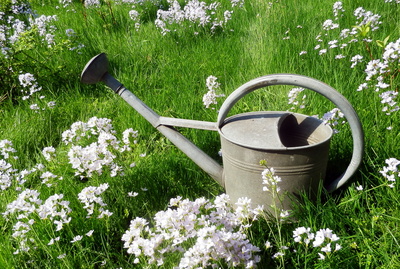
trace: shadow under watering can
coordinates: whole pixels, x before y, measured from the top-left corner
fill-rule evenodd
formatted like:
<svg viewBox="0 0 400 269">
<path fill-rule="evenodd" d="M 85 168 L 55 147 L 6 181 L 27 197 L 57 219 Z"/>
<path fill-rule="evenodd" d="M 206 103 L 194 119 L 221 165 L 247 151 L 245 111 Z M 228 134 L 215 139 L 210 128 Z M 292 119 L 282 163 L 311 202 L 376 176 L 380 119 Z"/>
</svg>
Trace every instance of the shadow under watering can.
<svg viewBox="0 0 400 269">
<path fill-rule="evenodd" d="M 217 122 L 211 122 L 163 117 L 157 114 L 118 81 L 108 73 L 108 61 L 105 54 L 101 53 L 90 60 L 85 67 L 81 76 L 81 82 L 88 84 L 93 84 L 102 81 L 119 95 L 158 130 L 223 187 L 233 202 L 242 197 L 249 197 L 254 205 L 263 205 L 266 210 L 273 204 L 284 210 L 291 209 L 291 199 L 279 199 L 267 192 L 263 191 L 261 173 L 266 168 L 260 165 L 260 160 L 265 160 L 269 167 L 274 168 L 275 174 L 281 178 L 279 185 L 282 193 L 292 196 L 297 196 L 302 192 L 306 192 L 312 198 L 318 190 L 319 184 L 323 183 L 327 191 L 331 192 L 342 186 L 357 170 L 361 162 L 364 148 L 364 137 L 362 127 L 358 117 L 350 103 L 337 91 L 323 82 L 305 76 L 290 74 L 276 74 L 260 77 L 245 83 L 228 96 L 222 105 L 219 112 Z M 265 111 L 245 113 L 227 117 L 230 110 L 243 96 L 257 89 L 274 85 L 289 85 L 306 88 L 321 94 L 332 102 L 340 109 L 347 119 L 352 131 L 353 147 L 352 158 L 344 173 L 333 181 L 324 182 L 328 159 L 330 142 L 333 132 L 331 128 L 318 119 L 307 115 L 278 111 Z M 176 130 L 174 127 L 183 127 L 216 131 L 220 133 L 223 167 Z"/>
</svg>

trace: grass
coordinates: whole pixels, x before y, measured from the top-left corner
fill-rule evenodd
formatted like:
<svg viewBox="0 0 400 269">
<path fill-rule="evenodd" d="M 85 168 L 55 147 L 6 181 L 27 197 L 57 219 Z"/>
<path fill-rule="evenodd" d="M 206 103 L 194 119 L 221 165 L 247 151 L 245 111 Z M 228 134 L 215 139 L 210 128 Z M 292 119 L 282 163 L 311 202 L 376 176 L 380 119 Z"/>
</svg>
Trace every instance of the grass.
<svg viewBox="0 0 400 269">
<path fill-rule="evenodd" d="M 71 5 L 77 12 L 67 12 L 64 8 L 56 9 L 58 2 L 33 0 L 31 4 L 38 14 L 58 15 L 56 25 L 60 34 L 71 28 L 77 33 L 77 40 L 85 45 L 81 54 L 63 49 L 47 54 L 45 46 L 34 48 L 28 52 L 41 60 L 30 62 L 40 67 L 19 66 L 21 72 L 38 72 L 37 78 L 47 101 L 55 99 L 57 106 L 35 114 L 29 107 L 30 101 L 22 101 L 17 84 L 1 84 L 0 97 L 0 140 L 7 139 L 13 142 L 19 159 L 12 162 L 17 170 L 29 169 L 38 163 L 46 163 L 53 173 L 65 177 L 53 189 L 41 184 L 40 174 L 33 174 L 25 187 L 40 190 L 42 200 L 55 193 L 63 193 L 73 209 L 71 222 L 57 234 L 50 220 L 34 219 L 38 224 L 33 232 L 37 248 L 15 256 L 16 241 L 12 236 L 15 219 L 0 218 L 1 233 L 0 264 L 3 268 L 153 268 L 143 260 L 137 265 L 133 264 L 134 257 L 126 253 L 121 238 L 132 219 L 139 216 L 150 220 L 158 211 L 166 209 L 170 199 L 179 196 L 193 200 L 202 196 L 212 199 L 224 191 L 221 187 L 158 132 L 118 96 L 101 84 L 83 85 L 79 82 L 80 72 L 91 57 L 101 52 L 107 52 L 110 62 L 110 73 L 147 104 L 162 116 L 210 121 L 217 121 L 217 111 L 204 108 L 201 97 L 207 92 L 205 81 L 210 74 L 216 76 L 221 84 L 220 91 L 227 96 L 245 82 L 263 75 L 277 73 L 294 73 L 313 77 L 330 85 L 343 94 L 354 106 L 363 125 L 366 141 L 364 160 L 359 170 L 345 186 L 330 194 L 322 192 L 316 202 L 307 200 L 295 210 L 297 222 L 287 223 L 259 221 L 253 223 L 248 235 L 252 243 L 261 248 L 260 268 L 278 267 L 297 268 L 398 268 L 400 264 L 400 213 L 398 187 L 387 188 L 387 180 L 379 173 L 388 158 L 399 158 L 399 114 L 385 115 L 378 95 L 373 90 L 355 91 L 365 80 L 365 63 L 352 69 L 349 58 L 337 60 L 333 49 L 322 55 L 318 55 L 316 36 L 322 31 L 322 22 L 333 17 L 332 10 L 333 1 L 278 1 L 271 4 L 265 1 L 246 1 L 244 8 L 236 11 L 224 30 L 213 34 L 201 28 L 198 35 L 193 35 L 194 30 L 187 27 L 163 36 L 154 25 L 155 11 L 148 12 L 149 16 L 137 32 L 128 14 L 131 6 L 112 4 L 112 13 L 105 1 L 101 8 L 85 8 L 77 1 Z M 119 134 L 131 127 L 139 131 L 138 143 L 131 155 L 121 156 L 120 162 L 127 168 L 123 177 L 96 176 L 84 182 L 75 177 L 66 157 L 67 147 L 62 143 L 61 134 L 77 121 L 85 121 L 94 116 L 112 119 L 113 125 Z M 352 12 L 360 6 L 380 15 L 382 23 L 376 32 L 371 32 L 371 53 L 377 58 L 381 57 L 382 49 L 375 44 L 389 36 L 392 43 L 399 38 L 400 4 L 364 0 L 352 1 L 342 1 L 346 11 L 339 21 L 342 27 L 351 27 L 356 23 Z M 342 249 L 319 261 L 316 251 L 293 242 L 293 230 L 300 226 L 309 227 L 315 232 L 322 228 L 330 228 L 339 236 Z M 233 109 L 231 114 L 260 110 L 285 111 L 291 107 L 287 102 L 287 94 L 291 87 L 273 87 L 257 91 L 245 97 Z M 106 181 L 110 186 L 103 197 L 113 215 L 105 219 L 86 219 L 85 211 L 76 196 L 86 186 L 97 186 Z M 327 179 L 334 178 L 344 170 L 350 160 L 352 147 L 349 128 L 344 125 L 332 140 Z M 208 154 L 219 161 L 219 138 L 216 132 L 179 128 L 181 132 Z M 308 115 L 321 115 L 335 107 L 317 94 L 307 92 L 306 107 L 298 112 Z M 5 212 L 7 204 L 15 200 L 19 193 L 14 187 L 0 191 L 0 212 Z M 358 42 L 343 50 L 349 55 L 362 54 L 367 58 L 369 53 L 364 43 Z M 60 154 L 54 162 L 47 163 L 40 152 L 47 146 L 54 146 Z M 74 244 L 69 243 L 74 236 L 83 234 L 94 229 L 93 236 Z M 289 247 L 282 259 L 271 259 L 281 246 Z M 163 267 L 170 268 L 180 257 L 172 255 Z M 338 39 L 338 32 L 330 31 L 324 41 Z M 50 247 L 47 243 L 58 234 L 60 241 Z M 398 75 L 390 88 L 398 93 Z M 265 249 L 264 243 L 268 240 L 272 242 L 273 248 Z M 127 192 L 139 192 L 138 197 L 128 197 Z M 136 160 L 136 167 L 128 168 L 131 159 Z M 63 252 L 67 255 L 65 259 L 57 259 Z M 355 187 L 361 185 L 365 188 L 358 192 Z M 146 157 L 138 157 L 142 153 L 146 153 Z M 308 54 L 298 55 L 305 50 Z"/>
</svg>

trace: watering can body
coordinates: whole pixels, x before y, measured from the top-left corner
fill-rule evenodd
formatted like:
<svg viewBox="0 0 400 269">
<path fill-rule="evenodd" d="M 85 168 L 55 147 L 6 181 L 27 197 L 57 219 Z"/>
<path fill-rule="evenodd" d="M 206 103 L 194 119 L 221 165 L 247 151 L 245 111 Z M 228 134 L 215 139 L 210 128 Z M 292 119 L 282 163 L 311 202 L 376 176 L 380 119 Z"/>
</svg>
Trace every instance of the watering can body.
<svg viewBox="0 0 400 269">
<path fill-rule="evenodd" d="M 331 128 L 316 118 L 296 113 L 288 113 L 276 111 L 260 111 L 240 114 L 227 118 L 220 129 L 221 147 L 223 161 L 226 192 L 234 202 L 243 197 L 250 197 L 253 203 L 259 205 L 274 205 L 283 210 L 291 209 L 292 200 L 302 192 L 306 193 L 310 199 L 314 198 L 321 182 L 325 177 L 328 160 L 330 140 L 333 132 Z M 277 186 L 280 191 L 265 185 L 261 179 L 261 175 L 265 167 L 260 165 L 260 160 L 264 161 L 268 167 L 273 168 L 275 172 L 281 179 Z M 268 191 L 263 190 L 267 186 Z M 269 193 L 275 190 L 275 194 Z"/>
<path fill-rule="evenodd" d="M 102 81 L 118 94 L 138 112 L 182 151 L 221 185 L 233 202 L 242 197 L 249 197 L 254 204 L 262 205 L 267 209 L 273 204 L 282 209 L 291 209 L 291 199 L 282 199 L 269 194 L 263 190 L 263 181 L 260 173 L 266 168 L 260 165 L 260 160 L 265 160 L 268 166 L 274 168 L 276 175 L 280 177 L 279 187 L 284 195 L 297 196 L 304 191 L 312 197 L 316 194 L 321 181 L 329 192 L 335 190 L 344 184 L 356 171 L 362 160 L 364 144 L 364 138 L 361 124 L 356 113 L 350 103 L 339 93 L 329 86 L 317 80 L 304 76 L 289 74 L 281 74 L 269 75 L 257 78 L 244 84 L 230 94 L 222 105 L 219 112 L 217 122 L 209 122 L 163 117 L 158 115 L 118 81 L 108 73 L 108 62 L 106 55 L 102 53 L 92 58 L 87 64 L 82 72 L 81 81 L 88 84 L 92 84 Z M 276 111 L 267 111 L 244 113 L 227 117 L 230 110 L 243 96 L 257 89 L 274 85 L 290 85 L 307 88 L 321 94 L 335 104 L 344 114 L 347 119 L 352 131 L 353 145 L 353 154 L 349 165 L 343 174 L 331 182 L 323 182 L 328 161 L 330 140 L 333 132 L 331 128 L 318 119 L 301 114 Z M 176 130 L 176 126 L 216 131 L 220 133 L 223 163 L 223 167 Z"/>
</svg>

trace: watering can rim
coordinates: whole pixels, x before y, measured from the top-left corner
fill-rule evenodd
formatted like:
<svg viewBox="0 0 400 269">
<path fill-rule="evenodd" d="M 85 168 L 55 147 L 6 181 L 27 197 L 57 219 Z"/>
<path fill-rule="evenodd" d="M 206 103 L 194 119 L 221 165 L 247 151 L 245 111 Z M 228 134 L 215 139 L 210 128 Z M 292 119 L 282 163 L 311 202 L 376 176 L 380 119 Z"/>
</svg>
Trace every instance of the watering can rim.
<svg viewBox="0 0 400 269">
<path fill-rule="evenodd" d="M 257 150 L 278 151 L 292 151 L 311 148 L 321 145 L 330 141 L 333 135 L 333 129 L 328 125 L 324 124 L 322 120 L 311 116 L 299 113 L 292 112 L 278 111 L 252 111 L 254 112 L 249 112 L 237 114 L 231 116 L 225 119 L 221 126 L 217 128 L 219 134 L 223 137 L 228 141 L 234 144 L 244 147 Z M 227 125 L 229 120 L 239 116 L 246 115 L 256 115 L 262 113 L 274 114 L 272 113 L 280 114 L 297 115 L 301 116 L 305 118 L 309 118 L 321 123 L 320 127 L 321 126 L 327 130 L 328 134 L 326 138 L 316 143 L 306 145 L 302 146 L 296 146 L 290 147 L 286 146 L 280 147 L 264 147 L 260 146 L 256 147 L 249 144 L 243 143 L 239 143 L 233 139 L 228 137 L 223 131 L 223 127 Z"/>
</svg>

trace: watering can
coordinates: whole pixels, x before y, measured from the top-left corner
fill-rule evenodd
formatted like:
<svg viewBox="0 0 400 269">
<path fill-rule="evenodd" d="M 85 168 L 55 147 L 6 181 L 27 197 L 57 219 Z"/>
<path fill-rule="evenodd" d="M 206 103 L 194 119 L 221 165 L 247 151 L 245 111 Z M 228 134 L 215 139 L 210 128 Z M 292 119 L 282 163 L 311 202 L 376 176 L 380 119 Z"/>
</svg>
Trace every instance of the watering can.
<svg viewBox="0 0 400 269">
<path fill-rule="evenodd" d="M 260 165 L 260 160 L 265 160 L 268 166 L 274 168 L 275 174 L 282 179 L 279 183 L 280 193 L 297 196 L 304 191 L 311 195 L 316 193 L 322 181 L 327 191 L 331 192 L 342 186 L 357 170 L 362 160 L 364 145 L 364 137 L 362 127 L 356 112 L 348 101 L 337 91 L 323 82 L 305 76 L 290 74 L 275 74 L 263 76 L 252 80 L 241 86 L 228 96 L 222 105 L 218 115 L 217 122 L 211 122 L 165 117 L 158 115 L 118 81 L 108 73 L 108 61 L 105 53 L 101 53 L 90 60 L 85 67 L 81 76 L 81 82 L 88 84 L 94 84 L 101 81 L 122 97 L 131 106 L 183 152 L 222 186 L 233 202 L 242 197 L 250 198 L 253 204 L 268 206 L 274 204 L 283 210 L 290 209 L 292 201 L 275 196 L 263 191 L 261 172 L 266 168 Z M 290 85 L 306 88 L 321 94 L 337 106 L 345 116 L 351 128 L 353 143 L 353 151 L 350 163 L 342 175 L 329 182 L 324 182 L 328 158 L 330 141 L 333 133 L 332 129 L 317 118 L 296 113 L 277 111 L 265 111 L 245 113 L 227 117 L 230 110 L 243 96 L 260 88 L 267 87 L 274 85 Z M 184 127 L 216 131 L 220 133 L 223 166 L 210 157 L 173 127 Z"/>
</svg>

